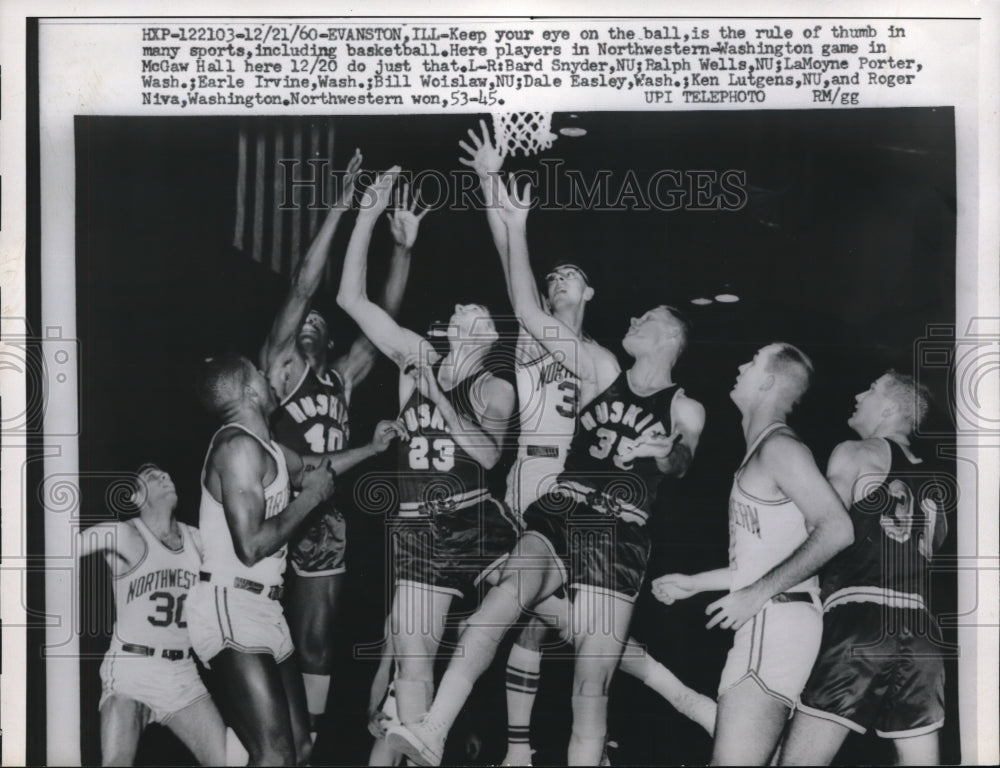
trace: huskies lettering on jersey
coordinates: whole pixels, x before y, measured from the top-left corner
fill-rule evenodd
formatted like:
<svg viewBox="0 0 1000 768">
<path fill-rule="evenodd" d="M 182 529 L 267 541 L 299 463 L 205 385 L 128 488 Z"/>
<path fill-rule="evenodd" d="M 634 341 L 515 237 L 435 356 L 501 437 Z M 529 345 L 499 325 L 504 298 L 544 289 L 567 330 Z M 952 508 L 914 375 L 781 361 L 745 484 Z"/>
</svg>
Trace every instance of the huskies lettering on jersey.
<svg viewBox="0 0 1000 768">
<path fill-rule="evenodd" d="M 409 405 L 403 412 L 402 417 L 407 430 L 412 435 L 417 433 L 422 429 L 430 429 L 442 431 L 446 431 L 446 426 L 444 420 L 437 407 L 425 402 L 421 402 L 415 405 Z"/>
<path fill-rule="evenodd" d="M 288 402 L 284 405 L 284 409 L 296 423 L 301 424 L 310 419 L 320 417 L 327 417 L 342 424 L 347 421 L 347 409 L 342 398 L 323 393 L 305 395 Z"/>
<path fill-rule="evenodd" d="M 729 505 L 729 518 L 731 526 L 738 526 L 742 528 L 760 539 L 761 534 L 758 510 L 753 505 L 746 504 L 731 498 Z"/>
<path fill-rule="evenodd" d="M 188 590 L 199 580 L 197 574 L 181 568 L 162 569 L 138 577 L 129 582 L 126 603 L 130 602 L 134 599 L 141 597 L 148 592 L 155 589 L 176 588 Z"/>
<path fill-rule="evenodd" d="M 633 430 L 641 436 L 651 436 L 655 434 L 666 434 L 663 424 L 658 420 L 656 415 L 648 412 L 640 406 L 633 404 L 627 405 L 621 401 L 597 403 L 594 408 L 581 416 L 580 423 L 589 432 L 599 425 L 614 424 L 620 424 Z"/>
</svg>

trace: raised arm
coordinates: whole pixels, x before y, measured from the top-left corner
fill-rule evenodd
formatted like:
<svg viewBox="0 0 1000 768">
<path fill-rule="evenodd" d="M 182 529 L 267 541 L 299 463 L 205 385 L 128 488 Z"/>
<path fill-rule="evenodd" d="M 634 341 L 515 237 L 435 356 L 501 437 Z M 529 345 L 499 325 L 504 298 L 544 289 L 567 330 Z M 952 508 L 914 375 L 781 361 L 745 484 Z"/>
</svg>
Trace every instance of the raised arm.
<svg viewBox="0 0 1000 768">
<path fill-rule="evenodd" d="M 395 166 L 379 177 L 373 185 L 367 189 L 347 250 L 337 298 L 337 303 L 358 325 L 364 335 L 384 354 L 401 366 L 408 355 L 419 353 L 421 338 L 416 334 L 399 326 L 387 312 L 369 299 L 367 295 L 367 260 L 372 231 L 378 218 L 388 205 L 394 180 L 400 168 Z"/>
<path fill-rule="evenodd" d="M 305 255 L 298 265 L 293 276 L 290 290 L 279 310 L 261 351 L 261 366 L 272 382 L 272 369 L 284 362 L 285 357 L 294 353 L 296 338 L 314 295 L 319 286 L 326 265 L 331 243 L 342 215 L 350 206 L 356 178 L 361 166 L 362 158 L 359 150 L 355 150 L 345 173 L 343 194 L 328 212 L 316 236 Z"/>
<path fill-rule="evenodd" d="M 517 194 L 516 183 L 512 178 L 509 192 L 497 184 L 497 192 L 507 229 L 511 296 L 514 311 L 522 325 L 547 351 L 561 359 L 562 365 L 581 380 L 596 382 L 598 373 L 598 361 L 596 356 L 603 353 L 598 345 L 585 343 L 571 328 L 543 310 L 530 264 L 526 231 L 527 214 L 531 205 L 530 184 L 526 184 L 521 194 Z M 581 342 L 573 345 L 575 354 L 566 356 L 566 342 L 570 339 L 577 339 Z"/>
<path fill-rule="evenodd" d="M 302 491 L 281 513 L 265 519 L 265 503 L 263 479 L 266 475 L 268 455 L 254 438 L 241 433 L 218 439 L 210 463 L 218 478 L 219 493 L 231 534 L 236 555 L 244 565 L 250 567 L 279 550 L 291 537 L 298 526 L 312 509 L 331 496 L 334 488 L 333 473 L 325 466 L 315 469 L 295 467 L 290 470 L 303 475 Z"/>
<path fill-rule="evenodd" d="M 766 470 L 775 480 L 778 487 L 802 512 L 808 534 L 807 538 L 792 554 L 753 583 L 709 605 L 706 613 L 715 614 L 707 626 L 737 629 L 760 610 L 768 600 L 812 576 L 839 551 L 850 545 L 853 540 L 853 527 L 844 505 L 834 490 L 819 471 L 810 452 L 799 440 L 779 433 L 767 440 L 761 448 L 760 458 Z"/>
<path fill-rule="evenodd" d="M 412 249 L 418 234 L 420 223 L 429 210 L 417 213 L 417 193 L 409 200 L 409 184 L 403 184 L 402 192 L 398 192 L 395 212 L 387 215 L 394 240 L 394 246 L 387 278 L 379 304 L 393 320 L 398 316 L 409 275 Z M 370 373 L 376 356 L 376 348 L 363 333 L 355 341 L 347 354 L 339 358 L 333 365 L 341 375 L 350 391 Z"/>
</svg>

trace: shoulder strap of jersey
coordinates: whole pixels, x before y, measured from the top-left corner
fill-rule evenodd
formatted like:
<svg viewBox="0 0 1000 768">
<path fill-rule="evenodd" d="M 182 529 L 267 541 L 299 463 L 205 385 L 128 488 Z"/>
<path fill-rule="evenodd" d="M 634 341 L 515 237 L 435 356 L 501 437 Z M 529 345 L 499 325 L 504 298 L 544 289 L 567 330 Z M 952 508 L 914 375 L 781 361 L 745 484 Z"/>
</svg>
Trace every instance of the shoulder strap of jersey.
<svg viewBox="0 0 1000 768">
<path fill-rule="evenodd" d="M 289 391 L 284 398 L 280 401 L 279 405 L 282 406 L 286 405 L 298 391 L 306 380 L 311 370 L 309 363 L 303 359 L 302 361 L 303 371 L 297 383 Z"/>
<path fill-rule="evenodd" d="M 149 555 L 150 549 L 150 543 L 147 537 L 142 530 L 144 526 L 139 518 L 135 517 L 122 522 L 122 525 L 126 525 L 132 527 L 139 535 L 144 547 L 142 555 L 129 567 L 125 570 L 119 573 L 112 572 L 112 580 L 117 580 L 125 577 L 133 573 L 139 568 Z"/>
<path fill-rule="evenodd" d="M 893 440 L 888 438 L 883 438 L 890 448 L 891 458 L 889 473 L 899 469 L 907 469 L 924 463 L 920 461 L 912 462 L 900 444 Z"/>
<path fill-rule="evenodd" d="M 746 454 L 737 471 L 742 470 L 767 438 L 782 428 L 792 431 L 785 422 L 772 422 L 761 431 L 748 448 Z"/>
<path fill-rule="evenodd" d="M 248 428 L 241 424 L 234 422 L 222 426 L 214 433 L 210 441 L 209 447 L 206 452 L 201 473 L 201 482 L 203 486 L 205 482 L 205 475 L 208 464 L 208 459 L 211 454 L 218 436 L 225 430 L 231 428 L 236 428 L 244 432 L 252 437 L 263 446 L 265 450 L 277 463 L 279 455 L 283 463 L 284 456 L 279 449 L 274 448 L 262 439 Z M 280 463 L 278 467 L 280 475 Z"/>
</svg>

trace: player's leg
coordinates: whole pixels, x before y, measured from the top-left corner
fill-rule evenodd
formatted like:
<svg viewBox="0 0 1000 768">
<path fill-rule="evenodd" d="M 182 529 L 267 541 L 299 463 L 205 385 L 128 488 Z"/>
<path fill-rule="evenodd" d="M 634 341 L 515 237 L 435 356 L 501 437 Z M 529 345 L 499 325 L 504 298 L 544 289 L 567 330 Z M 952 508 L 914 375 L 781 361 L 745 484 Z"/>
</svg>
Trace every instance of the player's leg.
<svg viewBox="0 0 1000 768">
<path fill-rule="evenodd" d="M 915 736 L 895 738 L 893 742 L 896 754 L 896 764 L 903 766 L 931 766 L 940 765 L 939 731 L 934 731 L 930 733 Z"/>
<path fill-rule="evenodd" d="M 531 716 L 539 682 L 541 659 L 541 647 L 549 628 L 539 617 L 532 617 L 527 625 L 521 630 L 508 658 L 505 677 L 508 724 L 508 742 L 507 753 L 502 764 L 506 766 L 525 766 L 531 764 L 532 754 L 530 742 L 530 730 Z"/>
<path fill-rule="evenodd" d="M 459 638 L 458 647 L 452 657 L 427 716 L 421 723 L 402 728 L 390 729 L 388 740 L 391 746 L 401 750 L 411 759 L 421 765 L 439 765 L 447 734 L 465 703 L 476 681 L 489 666 L 505 633 L 517 620 L 525 608 L 530 608 L 562 586 L 562 573 L 545 541 L 531 533 L 521 538 L 514 552 L 504 565 L 499 583 L 488 592 Z"/>
<path fill-rule="evenodd" d="M 217 766 L 226 764 L 226 727 L 220 714 L 211 697 L 205 696 L 171 715 L 162 723 L 170 729 L 191 752 L 200 765 Z"/>
<path fill-rule="evenodd" d="M 780 751 L 779 765 L 830 765 L 851 730 L 847 726 L 829 719 L 822 718 L 797 710 L 791 722 Z"/>
<path fill-rule="evenodd" d="M 296 765 L 296 744 L 281 671 L 270 653 L 243 653 L 227 647 L 210 661 L 221 677 L 220 691 L 230 723 L 250 755 L 250 765 Z"/>
<path fill-rule="evenodd" d="M 715 700 L 690 688 L 679 679 L 668 669 L 654 658 L 633 638 L 629 639 L 620 664 L 621 670 L 635 677 L 656 692 L 681 714 L 687 717 L 700 726 L 710 735 L 714 733 L 717 705 Z"/>
<path fill-rule="evenodd" d="M 333 663 L 333 636 L 343 592 L 344 574 L 302 575 L 298 574 L 291 580 L 286 612 L 303 677 L 309 714 L 313 723 L 325 712 Z"/>
<path fill-rule="evenodd" d="M 134 761 L 140 736 L 149 718 L 148 708 L 129 697 L 111 694 L 103 701 L 100 708 L 101 722 L 101 734 L 102 766 L 131 766 Z"/>
<path fill-rule="evenodd" d="M 402 763 L 403 755 L 389 746 L 385 738 L 375 739 L 369 758 L 368 766 L 397 766 Z"/>
<path fill-rule="evenodd" d="M 445 620 L 453 595 L 423 585 L 404 582 L 398 584 L 390 616 L 390 624 L 397 668 L 394 686 L 399 720 L 404 724 L 418 721 L 427 711 L 433 697 L 434 663 L 444 632 Z"/>
<path fill-rule="evenodd" d="M 769 765 L 791 710 L 788 704 L 765 691 L 753 677 L 747 677 L 727 689 L 719 697 L 711 765 Z"/>
<path fill-rule="evenodd" d="M 571 626 L 576 654 L 572 702 L 573 723 L 567 757 L 569 765 L 598 765 L 603 756 L 607 731 L 607 713 L 608 691 L 614 672 L 618 666 L 627 637 L 633 609 L 630 601 L 609 591 L 601 590 L 579 589 L 572 602 Z"/>
<path fill-rule="evenodd" d="M 296 762 L 301 765 L 307 763 L 312 752 L 313 741 L 311 732 L 310 715 L 307 705 L 305 686 L 296 655 L 291 655 L 278 665 L 288 707 L 288 711 L 294 745 L 296 750 Z"/>
</svg>

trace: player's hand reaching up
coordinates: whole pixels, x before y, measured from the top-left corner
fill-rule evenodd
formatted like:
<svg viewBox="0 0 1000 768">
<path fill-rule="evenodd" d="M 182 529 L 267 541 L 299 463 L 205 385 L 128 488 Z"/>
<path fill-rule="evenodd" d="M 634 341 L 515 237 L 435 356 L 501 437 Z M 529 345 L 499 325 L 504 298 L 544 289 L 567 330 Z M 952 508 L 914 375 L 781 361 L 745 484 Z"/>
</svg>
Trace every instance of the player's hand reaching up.
<svg viewBox="0 0 1000 768">
<path fill-rule="evenodd" d="M 664 458 L 670 454 L 676 441 L 681 438 L 681 434 L 678 430 L 668 436 L 662 435 L 642 436 L 633 443 L 629 444 L 623 444 L 619 450 L 623 460 L 628 461 L 637 458 Z"/>
<path fill-rule="evenodd" d="M 388 420 L 384 420 L 377 423 L 371 443 L 376 452 L 380 453 L 384 452 L 395 438 L 405 439 L 407 434 L 405 429 L 399 421 Z"/>
<path fill-rule="evenodd" d="M 500 207 L 502 216 L 508 228 L 515 226 L 524 227 L 526 223 L 528 212 L 532 204 L 531 195 L 531 183 L 527 182 L 521 191 L 518 191 L 516 177 L 511 176 L 507 190 L 502 184 L 497 184 L 497 203 Z"/>
<path fill-rule="evenodd" d="M 359 149 L 356 149 L 348 164 L 343 176 L 343 186 L 340 194 L 337 200 L 334 204 L 334 208 L 350 208 L 353 202 L 357 178 L 362 166 L 363 158 Z"/>
<path fill-rule="evenodd" d="M 310 493 L 317 497 L 319 501 L 325 501 L 332 496 L 335 488 L 335 474 L 328 459 L 322 461 L 320 465 L 315 467 L 306 465 L 303 472 L 302 493 Z"/>
<path fill-rule="evenodd" d="M 698 593 L 694 579 L 688 574 L 667 574 L 652 581 L 651 586 L 653 595 L 662 602 L 669 605 L 679 600 L 686 599 Z"/>
<path fill-rule="evenodd" d="M 409 356 L 404 362 L 403 373 L 413 378 L 421 395 L 435 403 L 439 402 L 442 396 L 431 361 L 423 359 L 418 355 L 414 354 Z"/>
<path fill-rule="evenodd" d="M 490 141 L 489 132 L 484 120 L 480 120 L 481 137 L 477 135 L 473 129 L 469 129 L 468 134 L 470 138 L 471 144 L 467 143 L 463 140 L 458 143 L 461 149 L 467 153 L 469 157 L 460 157 L 459 162 L 473 169 L 482 181 L 492 176 L 497 178 L 503 162 L 503 158 L 497 148 Z"/>
<path fill-rule="evenodd" d="M 359 217 L 374 218 L 380 216 L 386 209 L 391 201 L 393 185 L 400 171 L 400 166 L 396 165 L 379 175 L 375 182 L 365 190 L 362 196 Z"/>
<path fill-rule="evenodd" d="M 401 191 L 397 189 L 395 209 L 392 213 L 387 213 L 391 231 L 397 245 L 407 249 L 411 249 L 417 237 L 420 223 L 430 209 L 426 208 L 418 214 L 417 208 L 419 192 L 415 192 L 412 200 L 409 200 L 409 183 L 403 183 Z"/>
</svg>

